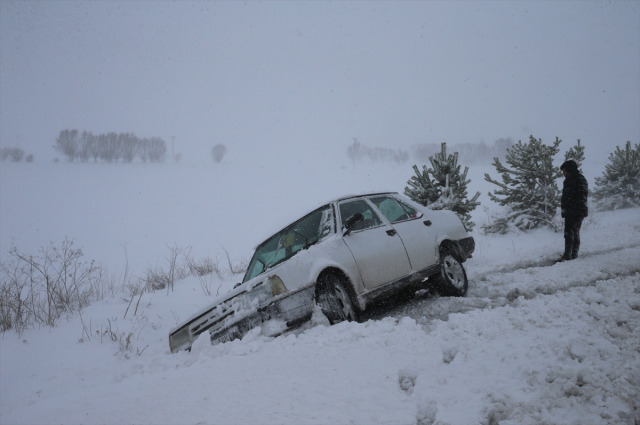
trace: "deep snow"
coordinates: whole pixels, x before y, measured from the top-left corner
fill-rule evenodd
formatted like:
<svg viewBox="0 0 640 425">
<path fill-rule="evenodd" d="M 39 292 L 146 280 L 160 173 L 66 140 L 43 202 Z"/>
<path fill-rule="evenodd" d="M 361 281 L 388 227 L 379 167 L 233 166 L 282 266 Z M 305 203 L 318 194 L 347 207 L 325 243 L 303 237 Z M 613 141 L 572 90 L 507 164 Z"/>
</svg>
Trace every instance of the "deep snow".
<svg viewBox="0 0 640 425">
<path fill-rule="evenodd" d="M 464 299 L 417 296 L 379 320 L 329 326 L 320 312 L 301 330 L 274 339 L 262 336 L 257 328 L 241 340 L 214 346 L 200 338 L 190 353 L 169 354 L 167 332 L 171 327 L 211 301 L 194 276 L 177 283 L 174 292 L 160 291 L 143 295 L 137 314 L 124 316 L 129 300 L 124 293 L 95 303 L 54 328 L 30 329 L 20 335 L 8 331 L 0 341 L 0 424 L 68 423 L 309 424 L 351 423 L 438 424 L 631 424 L 640 422 L 640 209 L 594 214 L 584 225 L 581 255 L 576 261 L 553 264 L 562 249 L 563 235 L 546 230 L 501 236 L 486 236 L 474 231 L 477 247 L 473 258 L 466 263 L 471 289 Z M 141 274 L 147 264 L 162 263 L 168 244 L 190 245 L 197 257 L 220 255 L 223 246 L 236 258 L 249 255 L 257 242 L 318 203 L 342 194 L 384 190 L 402 191 L 412 172 L 410 166 L 331 163 L 332 154 L 291 162 L 286 170 L 263 156 L 247 160 L 231 156 L 225 164 L 1 164 L 0 244 L 3 262 L 12 237 L 21 250 L 35 253 L 40 246 L 68 235 L 89 257 L 106 263 L 117 277 L 123 268 L 125 243 L 133 273 Z M 480 177 L 491 168 L 470 168 L 470 194 L 481 189 L 483 206 L 494 208 L 487 199 L 488 186 Z M 133 333 L 130 350 L 104 336 L 107 325 L 120 334 Z M 225 292 L 241 277 L 237 276 L 212 282 Z M 487 217 L 481 206 L 473 217 L 478 224 Z"/>
</svg>

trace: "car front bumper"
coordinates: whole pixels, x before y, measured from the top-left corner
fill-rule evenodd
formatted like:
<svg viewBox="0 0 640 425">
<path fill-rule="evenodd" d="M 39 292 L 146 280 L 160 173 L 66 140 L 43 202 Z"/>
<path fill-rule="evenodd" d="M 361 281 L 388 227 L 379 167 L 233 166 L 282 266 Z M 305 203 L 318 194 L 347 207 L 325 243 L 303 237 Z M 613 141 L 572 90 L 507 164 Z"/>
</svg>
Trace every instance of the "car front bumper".
<svg viewBox="0 0 640 425">
<path fill-rule="evenodd" d="M 266 336 L 276 336 L 287 330 L 296 326 L 310 319 L 314 308 L 314 299 L 315 285 L 312 285 L 294 290 L 262 307 L 257 308 L 255 312 L 241 318 L 235 322 L 215 331 L 211 332 L 211 341 L 213 345 L 241 338 L 252 329 L 272 320 L 279 321 L 281 325 L 263 329 Z"/>
<path fill-rule="evenodd" d="M 295 289 L 271 299 L 266 303 L 246 314 L 238 313 L 236 319 L 227 316 L 235 313 L 224 313 L 225 318 L 220 318 L 218 312 L 215 307 L 207 312 L 171 333 L 169 339 L 171 352 L 175 352 L 190 349 L 193 342 L 204 332 L 209 332 L 212 344 L 216 344 L 242 338 L 250 330 L 269 322 L 271 326 L 263 326 L 263 333 L 267 336 L 276 336 L 310 319 L 314 309 L 315 284 L 310 284 Z"/>
</svg>

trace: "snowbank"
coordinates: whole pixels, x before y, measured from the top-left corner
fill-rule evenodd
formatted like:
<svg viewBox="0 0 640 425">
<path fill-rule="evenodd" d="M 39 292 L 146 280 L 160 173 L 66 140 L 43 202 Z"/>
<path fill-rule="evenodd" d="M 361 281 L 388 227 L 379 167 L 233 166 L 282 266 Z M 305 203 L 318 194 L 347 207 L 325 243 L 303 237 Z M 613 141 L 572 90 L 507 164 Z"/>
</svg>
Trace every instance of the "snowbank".
<svg viewBox="0 0 640 425">
<path fill-rule="evenodd" d="M 423 294 L 392 310 L 383 319 L 329 326 L 321 314 L 295 333 L 268 339 L 257 328 L 241 340 L 213 346 L 199 339 L 191 352 L 169 353 L 168 332 L 171 327 L 210 302 L 194 276 L 178 283 L 174 289 L 143 294 L 136 312 L 133 308 L 124 317 L 131 298 L 125 292 L 99 301 L 52 328 L 30 329 L 19 335 L 8 331 L 0 340 L 0 424 L 101 424 L 105 423 L 194 424 L 375 424 L 633 424 L 640 421 L 640 210 L 632 209 L 594 215 L 584 226 L 580 258 L 555 265 L 563 246 L 562 235 L 544 230 L 523 234 L 485 236 L 476 232 L 476 253 L 466 264 L 471 287 L 466 298 L 432 298 Z M 12 231 L 21 250 L 32 253 L 50 240 L 72 237 L 92 257 L 106 259 L 112 268 L 124 258 L 121 244 L 127 243 L 133 269 L 158 260 L 166 249 L 164 242 L 192 246 L 197 256 L 214 254 L 221 245 L 247 256 L 260 235 L 277 230 L 274 225 L 293 211 L 303 211 L 336 193 L 369 191 L 391 183 L 401 191 L 410 173 L 398 167 L 376 174 L 377 168 L 354 171 L 340 166 L 303 173 L 302 167 L 295 183 L 253 181 L 241 172 L 181 164 L 173 168 L 111 167 L 89 164 L 51 164 L 40 170 L 2 166 L 2 250 L 9 246 Z M 233 287 L 234 279 L 212 281 L 223 293 Z M 63 181 L 86 198 L 68 197 Z M 42 177 L 40 185 L 30 184 L 29 172 Z M 243 187 L 252 187 L 253 198 L 241 196 Z M 115 170 L 119 173 L 112 188 L 105 188 Z M 212 185 L 217 178 L 235 183 Z M 188 184 L 192 185 L 189 196 L 180 192 Z M 97 179 L 105 186 L 93 193 Z M 304 187 L 316 187 L 312 195 L 303 191 Z M 63 205 L 57 213 L 46 205 Z M 480 224 L 483 213 L 479 210 L 474 218 Z M 471 185 L 470 192 L 487 189 Z M 288 199 L 287 206 L 273 200 Z"/>
</svg>

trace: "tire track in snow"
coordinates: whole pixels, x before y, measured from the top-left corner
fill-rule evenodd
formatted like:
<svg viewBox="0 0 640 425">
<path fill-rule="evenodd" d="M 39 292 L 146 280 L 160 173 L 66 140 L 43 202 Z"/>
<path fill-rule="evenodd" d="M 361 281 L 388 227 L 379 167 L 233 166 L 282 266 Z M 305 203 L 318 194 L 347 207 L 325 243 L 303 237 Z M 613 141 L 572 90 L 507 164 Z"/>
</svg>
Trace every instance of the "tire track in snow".
<svg viewBox="0 0 640 425">
<path fill-rule="evenodd" d="M 423 294 L 416 293 L 416 297 L 403 303 L 380 308 L 368 314 L 368 319 L 378 320 L 390 316 L 398 319 L 408 316 L 423 324 L 435 319 L 446 320 L 451 313 L 462 313 L 477 309 L 500 307 L 510 304 L 521 297 L 528 300 L 541 295 L 552 295 L 579 287 L 593 286 L 599 281 L 604 281 L 620 277 L 633 276 L 640 273 L 640 244 L 629 246 L 591 252 L 571 261 L 559 263 L 543 261 L 523 267 L 503 268 L 494 272 L 482 274 L 470 281 L 470 288 L 467 296 L 462 298 L 433 296 L 430 291 Z"/>
<path fill-rule="evenodd" d="M 543 258 L 536 260 L 522 260 L 511 266 L 505 267 L 488 272 L 479 274 L 473 276 L 473 280 L 482 280 L 488 276 L 500 273 L 509 273 L 536 267 L 548 267 L 557 264 L 556 260 L 548 258 Z M 607 249 L 590 251 L 580 256 L 577 260 L 588 259 L 597 256 L 633 248 L 637 248 L 640 247 L 640 243 L 633 244 L 623 247 L 618 247 Z"/>
<path fill-rule="evenodd" d="M 520 296 L 530 299 L 540 294 L 549 295 L 576 287 L 592 286 L 598 281 L 611 279 L 617 277 L 634 275 L 640 271 L 640 245 L 618 249 L 608 250 L 600 254 L 586 255 L 572 261 L 557 263 L 550 267 L 533 267 L 517 270 L 507 273 L 501 273 L 489 274 L 476 283 L 476 287 L 472 289 L 471 294 L 481 295 L 485 290 L 488 298 L 493 299 L 505 297 L 508 301 L 512 301 Z"/>
</svg>

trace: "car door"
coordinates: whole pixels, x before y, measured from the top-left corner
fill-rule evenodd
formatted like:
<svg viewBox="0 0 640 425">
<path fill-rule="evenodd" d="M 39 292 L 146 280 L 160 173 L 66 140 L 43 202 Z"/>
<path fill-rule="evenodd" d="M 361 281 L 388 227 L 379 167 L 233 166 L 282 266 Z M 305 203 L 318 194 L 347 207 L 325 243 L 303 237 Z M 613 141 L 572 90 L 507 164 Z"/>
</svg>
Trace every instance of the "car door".
<svg viewBox="0 0 640 425">
<path fill-rule="evenodd" d="M 343 232 L 344 232 L 346 220 L 355 213 L 361 213 L 365 219 L 356 225 L 348 235 L 342 238 L 351 252 L 359 270 L 366 289 L 370 289 L 398 279 L 411 273 L 411 267 L 402 241 L 393 227 L 383 222 L 370 204 L 363 199 L 357 199 L 344 201 L 338 204 Z"/>
<path fill-rule="evenodd" d="M 400 237 L 405 247 L 413 271 L 419 271 L 434 264 L 438 261 L 436 246 L 436 231 L 430 220 L 426 219 L 422 214 L 401 201 L 400 201 L 389 195 L 371 196 L 369 199 L 389 221 Z"/>
</svg>

